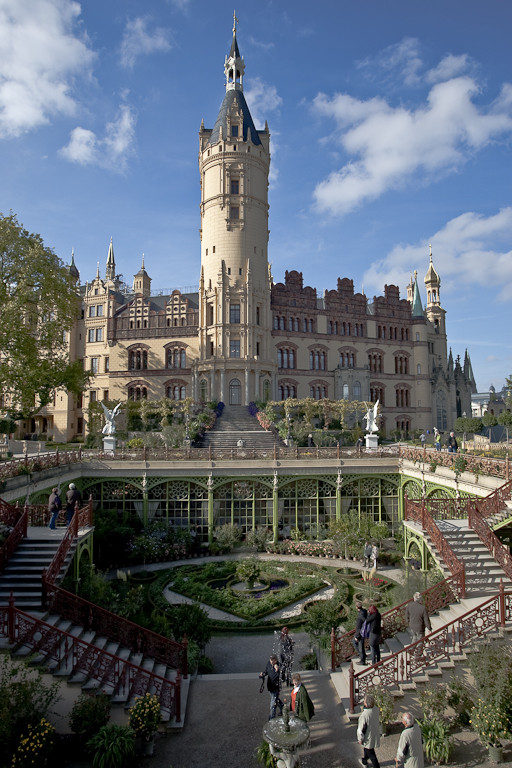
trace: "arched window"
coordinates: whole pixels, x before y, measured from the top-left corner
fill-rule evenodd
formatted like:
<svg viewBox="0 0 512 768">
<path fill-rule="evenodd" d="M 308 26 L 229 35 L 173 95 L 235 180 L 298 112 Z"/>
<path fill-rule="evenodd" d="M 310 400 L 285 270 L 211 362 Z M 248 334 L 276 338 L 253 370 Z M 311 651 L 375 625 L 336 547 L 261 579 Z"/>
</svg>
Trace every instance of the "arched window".
<svg viewBox="0 0 512 768">
<path fill-rule="evenodd" d="M 349 398 L 349 389 L 348 384 L 343 384 L 343 396 L 342 396 L 344 400 L 348 400 Z"/>
<path fill-rule="evenodd" d="M 128 388 L 128 399 L 136 401 L 143 399 L 147 399 L 147 388 L 144 386 L 132 386 Z"/>
<path fill-rule="evenodd" d="M 167 368 L 186 368 L 186 350 L 182 348 L 172 348 L 167 351 Z"/>
<path fill-rule="evenodd" d="M 147 350 L 143 349 L 133 349 L 129 351 L 129 370 L 136 370 L 147 369 L 148 365 L 148 354 Z"/>
</svg>

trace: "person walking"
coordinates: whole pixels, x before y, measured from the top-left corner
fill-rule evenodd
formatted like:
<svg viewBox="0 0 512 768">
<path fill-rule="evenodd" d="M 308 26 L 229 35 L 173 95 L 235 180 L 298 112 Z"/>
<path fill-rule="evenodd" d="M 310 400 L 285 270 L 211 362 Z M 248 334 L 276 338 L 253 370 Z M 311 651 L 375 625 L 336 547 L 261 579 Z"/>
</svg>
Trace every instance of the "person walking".
<svg viewBox="0 0 512 768">
<path fill-rule="evenodd" d="M 401 764 L 406 768 L 424 768 L 424 759 L 421 730 L 411 713 L 407 712 L 402 715 L 402 722 L 404 729 L 400 736 L 395 760 L 396 768 Z"/>
<path fill-rule="evenodd" d="M 359 759 L 362 766 L 367 766 L 369 760 L 374 768 L 381 768 L 374 749 L 380 745 L 380 715 L 379 710 L 375 704 L 375 700 L 373 695 L 368 693 L 364 695 L 363 706 L 363 710 L 359 716 L 357 730 L 357 741 L 363 748 L 363 757 Z"/>
<path fill-rule="evenodd" d="M 277 656 L 271 655 L 264 671 L 260 673 L 259 677 L 263 680 L 267 677 L 267 689 L 270 694 L 270 705 L 269 720 L 274 719 L 276 715 L 276 710 L 279 706 L 281 716 L 283 709 L 283 703 L 280 697 L 280 671 Z"/>
<path fill-rule="evenodd" d="M 381 615 L 376 606 L 375 605 L 371 605 L 368 610 L 368 614 L 367 621 L 370 625 L 369 645 L 370 645 L 372 660 L 372 664 L 380 663 L 381 621 Z"/>
<path fill-rule="evenodd" d="M 294 643 L 287 627 L 286 626 L 282 628 L 279 638 L 279 651 L 281 675 L 281 680 L 288 685 L 291 685 L 294 653 L 293 651 Z"/>
<path fill-rule="evenodd" d="M 364 567 L 370 567 L 371 560 L 372 556 L 372 546 L 370 542 L 366 541 L 364 545 L 363 555 Z"/>
<path fill-rule="evenodd" d="M 447 440 L 447 444 L 448 452 L 451 453 L 456 453 L 458 449 L 458 444 L 455 435 L 456 434 L 452 431 L 451 431 Z"/>
<path fill-rule="evenodd" d="M 374 544 L 371 548 L 371 555 L 372 567 L 376 572 L 377 568 L 377 562 L 379 551 L 379 550 L 376 544 Z"/>
<path fill-rule="evenodd" d="M 413 596 L 413 600 L 407 604 L 406 609 L 405 616 L 407 624 L 412 636 L 412 643 L 416 642 L 425 636 L 425 630 L 432 631 L 431 625 L 427 610 L 422 601 L 422 596 L 420 592 L 416 592 Z"/>
<path fill-rule="evenodd" d="M 68 487 L 68 491 L 66 493 L 66 525 L 69 526 L 75 511 L 76 507 L 76 502 L 80 506 L 82 502 L 81 494 L 74 483 L 70 483 Z"/>
<path fill-rule="evenodd" d="M 355 650 L 359 655 L 359 660 L 360 664 L 365 665 L 366 663 L 366 658 L 365 639 L 361 634 L 361 630 L 368 614 L 361 601 L 356 601 L 355 605 L 358 612 L 356 621 L 355 634 L 352 641 Z"/>
<path fill-rule="evenodd" d="M 439 431 L 436 426 L 435 428 L 434 426 L 434 443 L 436 451 L 440 452 L 441 450 L 441 436 Z"/>
<path fill-rule="evenodd" d="M 56 524 L 60 510 L 62 509 L 62 503 L 59 494 L 58 487 L 54 487 L 49 497 L 48 504 L 48 510 L 50 514 L 50 521 L 48 527 L 53 530 L 56 528 Z"/>
<path fill-rule="evenodd" d="M 422 432 L 420 436 L 420 438 L 421 448 L 424 449 L 426 445 L 426 436 L 424 432 Z"/>
<path fill-rule="evenodd" d="M 290 711 L 294 714 L 296 718 L 301 720 L 307 723 L 315 715 L 314 705 L 308 693 L 306 688 L 302 682 L 301 677 L 299 673 L 293 673 L 292 678 L 293 688 L 290 695 Z"/>
</svg>

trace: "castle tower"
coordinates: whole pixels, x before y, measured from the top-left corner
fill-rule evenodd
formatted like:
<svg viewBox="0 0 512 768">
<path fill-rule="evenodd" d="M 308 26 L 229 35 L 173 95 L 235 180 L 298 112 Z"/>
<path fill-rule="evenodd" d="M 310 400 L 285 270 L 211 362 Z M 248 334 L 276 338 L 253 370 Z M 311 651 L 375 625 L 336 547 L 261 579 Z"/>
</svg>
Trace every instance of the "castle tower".
<svg viewBox="0 0 512 768">
<path fill-rule="evenodd" d="M 236 19 L 234 19 L 232 45 L 224 65 L 226 91 L 213 129 L 206 129 L 203 121 L 199 134 L 199 165 L 201 181 L 201 248 L 199 358 L 194 369 L 194 391 L 197 398 L 218 399 L 233 405 L 272 397 L 276 368 L 271 347 L 271 323 L 270 300 L 271 278 L 267 256 L 268 240 L 268 180 L 270 159 L 268 126 L 263 130 L 256 129 L 243 93 L 244 60 L 240 55 L 236 35 Z"/>
<path fill-rule="evenodd" d="M 112 237 L 111 236 L 110 243 L 107 257 L 106 266 L 106 270 L 105 274 L 107 282 L 115 283 L 116 275 L 116 269 Z"/>
<path fill-rule="evenodd" d="M 145 297 L 149 297 L 151 294 L 151 279 L 145 269 L 144 262 L 144 253 L 142 256 L 142 262 L 140 270 L 134 275 L 133 288 L 134 293 L 139 294 Z"/>
</svg>

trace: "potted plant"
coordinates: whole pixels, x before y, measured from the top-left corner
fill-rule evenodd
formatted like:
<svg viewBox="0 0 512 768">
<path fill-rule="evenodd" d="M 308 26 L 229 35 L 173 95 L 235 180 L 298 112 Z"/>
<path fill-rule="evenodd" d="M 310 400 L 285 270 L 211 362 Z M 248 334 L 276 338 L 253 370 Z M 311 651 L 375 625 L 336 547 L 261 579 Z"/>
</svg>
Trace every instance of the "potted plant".
<svg viewBox="0 0 512 768">
<path fill-rule="evenodd" d="M 482 699 L 478 699 L 472 709 L 470 723 L 472 727 L 477 733 L 483 745 L 487 747 L 490 759 L 494 762 L 501 762 L 503 758 L 503 751 L 500 739 L 509 737 L 509 724 L 507 716 L 499 702 L 491 700 L 487 701 Z"/>
<path fill-rule="evenodd" d="M 161 719 L 160 704 L 156 695 L 147 693 L 143 696 L 138 698 L 133 706 L 129 709 L 129 723 L 136 736 L 144 744 L 144 754 L 152 754 L 154 743 L 154 735 L 158 729 Z"/>
<path fill-rule="evenodd" d="M 132 763 L 135 752 L 135 735 L 132 729 L 126 726 L 113 724 L 102 726 L 98 732 L 87 744 L 88 748 L 93 752 L 93 760 L 92 764 L 93 768 L 125 768 Z"/>
</svg>

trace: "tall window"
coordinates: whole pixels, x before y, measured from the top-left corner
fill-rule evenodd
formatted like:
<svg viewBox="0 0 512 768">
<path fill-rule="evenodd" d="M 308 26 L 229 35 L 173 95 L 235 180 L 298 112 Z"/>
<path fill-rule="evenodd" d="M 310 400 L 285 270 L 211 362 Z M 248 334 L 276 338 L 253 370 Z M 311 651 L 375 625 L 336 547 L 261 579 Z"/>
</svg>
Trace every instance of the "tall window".
<svg viewBox="0 0 512 768">
<path fill-rule="evenodd" d="M 230 304 L 230 323 L 239 324 L 240 322 L 240 304 Z"/>
<path fill-rule="evenodd" d="M 131 400 L 136 400 L 147 399 L 147 388 L 144 386 L 133 386 L 128 388 L 128 398 Z"/>
<path fill-rule="evenodd" d="M 240 340 L 238 339 L 230 339 L 230 357 L 233 358 L 239 358 L 240 356 Z"/>
<path fill-rule="evenodd" d="M 90 369 L 93 374 L 97 374 L 98 373 L 99 365 L 99 358 L 97 357 L 92 357 L 91 360 L 91 364 Z"/>
<path fill-rule="evenodd" d="M 239 218 L 239 206 L 230 206 L 229 216 L 231 220 L 238 220 Z"/>
<path fill-rule="evenodd" d="M 168 398 L 174 400 L 184 400 L 186 397 L 186 386 L 184 385 L 175 384 L 168 387 L 166 393 Z"/>
<path fill-rule="evenodd" d="M 186 368 L 186 350 L 181 348 L 175 348 L 167 351 L 167 368 Z"/>
<path fill-rule="evenodd" d="M 237 179 L 232 179 L 230 183 L 230 190 L 232 195 L 238 195 L 239 193 L 239 180 Z"/>
<path fill-rule="evenodd" d="M 147 350 L 143 349 L 138 349 L 129 351 L 129 370 L 138 370 L 147 369 L 148 365 L 148 354 Z"/>
<path fill-rule="evenodd" d="M 95 338 L 95 329 L 89 329 L 88 332 L 88 341 L 89 343 L 94 342 Z"/>
</svg>

